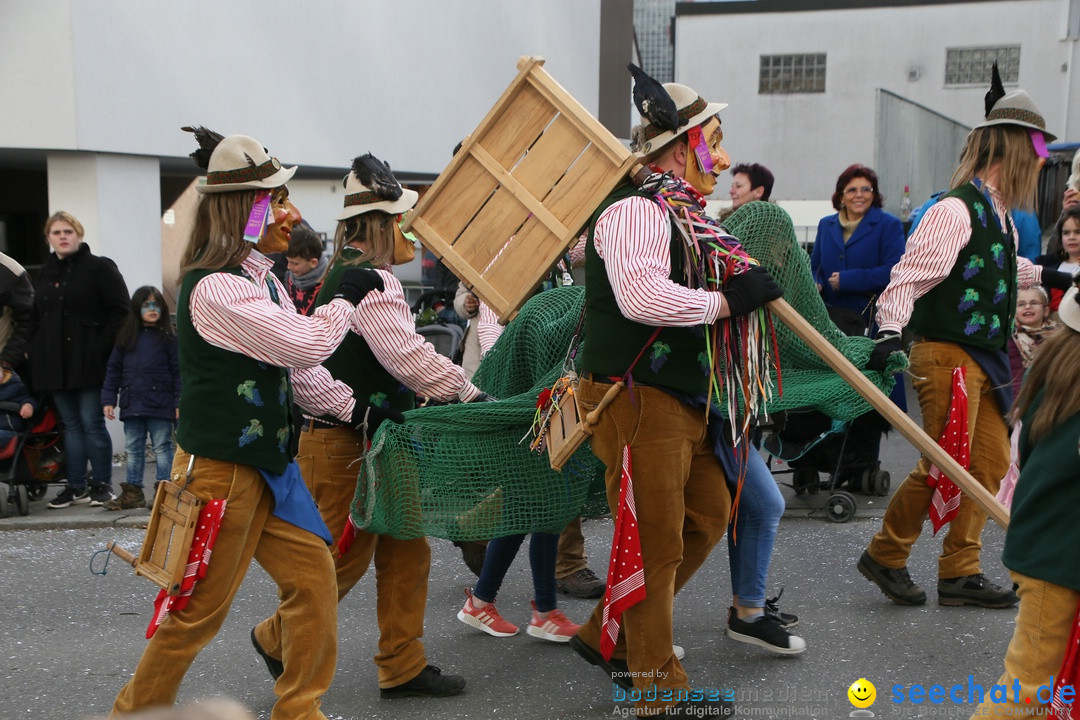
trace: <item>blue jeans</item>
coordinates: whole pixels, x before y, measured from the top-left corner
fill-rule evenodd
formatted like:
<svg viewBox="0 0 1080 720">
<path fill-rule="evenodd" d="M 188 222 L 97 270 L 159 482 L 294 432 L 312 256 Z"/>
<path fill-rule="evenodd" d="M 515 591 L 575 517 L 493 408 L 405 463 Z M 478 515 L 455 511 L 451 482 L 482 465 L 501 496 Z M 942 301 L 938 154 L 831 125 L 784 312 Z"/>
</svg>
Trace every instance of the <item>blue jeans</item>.
<svg viewBox="0 0 1080 720">
<path fill-rule="evenodd" d="M 111 487 L 112 442 L 106 427 L 100 397 L 101 391 L 100 387 L 53 391 L 52 396 L 64 425 L 64 447 L 67 464 L 67 483 L 72 489 L 80 492 L 87 487 L 87 462 L 89 459 L 92 475 L 91 485 Z"/>
<path fill-rule="evenodd" d="M 745 476 L 739 501 L 736 520 L 727 534 L 732 592 L 738 599 L 738 605 L 745 608 L 760 608 L 764 606 L 767 576 L 779 523 L 785 507 L 784 499 L 764 460 L 755 448 L 750 446 L 745 469 Z M 742 463 L 727 441 L 716 448 L 734 495 L 734 484 L 739 476 Z"/>
<path fill-rule="evenodd" d="M 160 482 L 169 479 L 174 453 L 174 447 L 172 439 L 173 421 L 159 418 L 133 417 L 123 420 L 126 441 L 127 461 L 127 483 L 142 487 L 145 461 L 146 437 L 149 435 L 156 461 L 156 480 Z"/>
<path fill-rule="evenodd" d="M 559 538 L 559 534 L 543 533 L 533 533 L 530 540 L 529 556 L 534 589 L 534 598 L 538 612 L 547 612 L 556 608 L 555 562 Z M 524 539 L 524 533 L 492 539 L 488 544 L 483 567 L 474 590 L 474 595 L 479 599 L 486 602 L 494 602 L 502 582 Z"/>
</svg>

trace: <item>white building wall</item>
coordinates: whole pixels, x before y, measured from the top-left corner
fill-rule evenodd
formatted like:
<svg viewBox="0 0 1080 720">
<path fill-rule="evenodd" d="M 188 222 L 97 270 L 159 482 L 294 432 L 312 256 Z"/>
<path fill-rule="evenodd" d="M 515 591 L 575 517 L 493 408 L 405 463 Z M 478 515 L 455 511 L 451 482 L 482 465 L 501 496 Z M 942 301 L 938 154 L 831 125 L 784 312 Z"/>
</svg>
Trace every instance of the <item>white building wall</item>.
<svg viewBox="0 0 1080 720">
<path fill-rule="evenodd" d="M 1080 114 L 1069 115 L 1069 97 L 1077 97 L 1075 86 L 1080 74 L 1071 71 L 1076 55 L 1076 40 L 1065 40 L 1069 0 L 1017 0 L 1013 2 L 964 3 L 893 8 L 743 14 L 679 15 L 676 26 L 676 80 L 692 86 L 708 99 L 731 104 L 721 113 L 726 145 L 733 162 L 761 162 L 775 172 L 774 199 L 822 199 L 831 195 L 839 172 L 854 162 L 873 166 L 875 159 L 875 92 L 880 86 L 965 124 L 974 126 L 982 119 L 984 95 L 990 84 L 959 88 L 944 86 L 946 47 L 1021 45 L 1020 86 L 1029 91 L 1046 117 L 1049 130 L 1064 139 L 1080 139 Z M 825 94 L 758 95 L 759 55 L 826 52 L 828 58 Z M 726 195 L 727 183 L 720 182 L 714 197 Z M 910 70 L 917 70 L 918 80 L 908 81 Z"/>
<path fill-rule="evenodd" d="M 6 0 L 0 31 L 0 95 L 14 104 L 0 128 L 0 148 L 41 148 L 183 157 L 194 149 L 192 137 L 178 128 L 195 122 L 227 134 L 241 132 L 259 138 L 284 163 L 345 168 L 353 156 L 369 151 L 389 160 L 397 171 L 436 173 L 444 167 L 455 144 L 478 123 L 516 73 L 515 62 L 520 55 L 543 55 L 548 69 L 590 112 L 597 112 L 600 0 L 546 0 L 534 2 L 411 0 L 404 2 L 202 0 L 168 3 L 131 0 Z"/>
</svg>

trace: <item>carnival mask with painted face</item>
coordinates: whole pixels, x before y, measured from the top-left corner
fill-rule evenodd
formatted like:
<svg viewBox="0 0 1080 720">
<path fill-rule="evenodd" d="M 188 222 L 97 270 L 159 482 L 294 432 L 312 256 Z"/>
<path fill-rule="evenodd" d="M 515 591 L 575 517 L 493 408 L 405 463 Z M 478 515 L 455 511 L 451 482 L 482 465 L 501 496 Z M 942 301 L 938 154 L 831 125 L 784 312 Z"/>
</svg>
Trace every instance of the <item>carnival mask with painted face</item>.
<svg viewBox="0 0 1080 720">
<path fill-rule="evenodd" d="M 730 158 L 721 145 L 723 135 L 718 118 L 712 117 L 701 126 L 688 131 L 687 140 L 687 147 L 684 176 L 687 182 L 702 194 L 708 196 L 714 191 L 718 175 L 730 166 Z"/>
<path fill-rule="evenodd" d="M 270 217 L 266 228 L 261 238 L 255 247 L 260 252 L 264 254 L 279 252 L 283 252 L 287 250 L 293 227 L 302 220 L 300 212 L 289 200 L 289 191 L 285 185 L 271 190 L 271 196 Z"/>
<path fill-rule="evenodd" d="M 393 265 L 402 265 L 410 263 L 415 259 L 416 251 L 415 241 L 411 236 L 406 236 L 400 228 L 401 215 L 396 215 L 393 222 L 394 240 L 394 250 Z"/>
</svg>

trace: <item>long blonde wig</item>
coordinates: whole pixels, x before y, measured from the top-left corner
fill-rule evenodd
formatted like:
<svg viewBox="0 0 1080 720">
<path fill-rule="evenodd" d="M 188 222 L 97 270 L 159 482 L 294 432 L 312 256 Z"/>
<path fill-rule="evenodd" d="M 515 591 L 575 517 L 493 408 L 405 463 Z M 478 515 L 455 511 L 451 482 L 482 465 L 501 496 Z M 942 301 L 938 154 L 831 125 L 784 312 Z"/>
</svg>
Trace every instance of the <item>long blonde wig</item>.
<svg viewBox="0 0 1080 720">
<path fill-rule="evenodd" d="M 952 178 L 951 188 L 955 189 L 969 182 L 976 177 L 984 177 L 993 165 L 1000 164 L 996 187 L 1006 208 L 1033 209 L 1035 200 L 1035 194 L 1038 178 L 1039 163 L 1028 130 L 1022 127 L 1013 125 L 996 125 L 974 129 L 969 135 L 956 170 Z"/>
<path fill-rule="evenodd" d="M 189 271 L 200 269 L 217 270 L 222 268 L 238 266 L 250 253 L 253 245 L 244 239 L 244 230 L 258 191 L 252 189 L 243 191 L 205 194 L 200 196 L 195 212 L 195 220 L 187 246 L 181 260 L 180 273 L 181 278 Z"/>
<path fill-rule="evenodd" d="M 362 244 L 360 255 L 345 261 L 346 265 L 357 265 L 368 262 L 374 267 L 381 267 L 391 264 L 394 258 L 394 245 L 395 239 L 394 228 L 396 217 L 385 212 L 374 210 L 338 222 L 334 238 L 334 255 L 331 261 L 331 266 L 339 259 L 343 248 L 355 242 Z"/>
</svg>

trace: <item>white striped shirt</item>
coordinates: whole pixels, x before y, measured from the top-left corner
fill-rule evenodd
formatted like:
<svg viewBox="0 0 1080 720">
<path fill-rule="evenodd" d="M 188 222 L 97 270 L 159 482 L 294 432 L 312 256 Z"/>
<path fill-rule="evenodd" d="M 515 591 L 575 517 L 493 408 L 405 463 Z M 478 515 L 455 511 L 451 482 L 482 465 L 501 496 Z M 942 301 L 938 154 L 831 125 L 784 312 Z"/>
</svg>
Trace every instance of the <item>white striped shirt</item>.
<svg viewBox="0 0 1080 720">
<path fill-rule="evenodd" d="M 240 266 L 248 277 L 225 272 L 211 273 L 197 282 L 191 292 L 189 306 L 193 327 L 204 340 L 214 346 L 246 356 L 273 366 L 290 368 L 295 400 L 304 410 L 316 415 L 329 414 L 348 421 L 355 402 L 348 386 L 335 380 L 319 364 L 331 355 L 349 330 L 355 310 L 347 301 L 337 300 L 317 309 L 311 317 L 298 314 L 283 285 L 270 271 L 272 262 L 253 249 Z M 274 287 L 281 304 L 273 302 L 267 284 Z"/>
<path fill-rule="evenodd" d="M 400 283 L 389 269 L 377 269 L 385 287 L 384 291 L 370 291 L 357 306 L 357 312 L 353 317 L 353 330 L 363 337 L 381 365 L 404 385 L 419 395 L 445 401 L 457 399 L 467 402 L 477 397 L 481 391 L 468 380 L 462 368 L 440 353 L 422 336 L 417 333 L 411 311 Z"/>
<path fill-rule="evenodd" d="M 879 296 L 877 306 L 877 321 L 881 331 L 898 332 L 908 324 L 916 301 L 949 276 L 961 251 L 970 241 L 972 231 L 970 211 L 965 203 L 957 197 L 943 199 L 931 206 L 907 243 L 904 254 L 891 271 L 889 285 Z M 1042 268 L 1022 257 L 1017 257 L 1017 281 L 1022 289 L 1041 281 Z M 990 195 L 994 209 L 1001 227 L 1006 227 L 1005 209 L 995 188 L 984 184 Z M 1010 219 L 1014 245 L 1017 241 L 1016 230 Z"/>
<path fill-rule="evenodd" d="M 671 225 L 666 212 L 654 201 L 644 197 L 634 196 L 614 203 L 601 214 L 595 226 L 594 244 L 599 257 L 604 260 L 606 272 L 621 313 L 628 319 L 651 326 L 691 326 L 714 323 L 718 318 L 724 306 L 720 292 L 688 288 L 671 281 Z"/>
<path fill-rule="evenodd" d="M 489 351 L 502 334 L 503 328 L 493 310 L 482 301 L 480 301 L 476 319 L 477 326 L 476 331 L 480 347 L 481 359 Z"/>
</svg>

